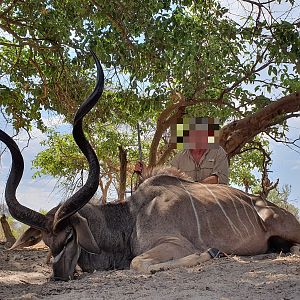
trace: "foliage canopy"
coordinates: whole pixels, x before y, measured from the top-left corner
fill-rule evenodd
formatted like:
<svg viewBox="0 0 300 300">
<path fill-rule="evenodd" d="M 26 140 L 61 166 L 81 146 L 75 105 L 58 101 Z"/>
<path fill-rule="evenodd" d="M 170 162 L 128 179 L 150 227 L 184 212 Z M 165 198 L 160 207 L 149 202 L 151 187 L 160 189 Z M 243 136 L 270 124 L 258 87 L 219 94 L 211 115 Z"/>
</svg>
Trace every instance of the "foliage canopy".
<svg viewBox="0 0 300 300">
<path fill-rule="evenodd" d="M 88 117 L 87 127 L 98 149 L 99 156 L 106 168 L 116 163 L 109 160 L 116 155 L 116 142 L 130 149 L 136 145 L 132 138 L 137 121 L 141 123 L 145 141 L 149 146 L 149 165 L 166 162 L 171 153 L 163 138 L 167 128 L 176 118 L 184 113 L 219 117 L 226 125 L 222 133 L 222 145 L 231 157 L 248 149 L 252 149 L 246 158 L 249 166 L 262 168 L 263 155 L 267 150 L 266 135 L 276 139 L 285 138 L 287 132 L 286 119 L 299 116 L 300 96 L 295 93 L 300 91 L 300 52 L 299 21 L 297 17 L 297 6 L 293 0 L 259 2 L 244 0 L 235 1 L 231 7 L 225 7 L 224 1 L 208 0 L 141 1 L 101 1 L 97 0 L 81 1 L 77 0 L 59 1 L 38 0 L 19 1 L 2 0 L 0 12 L 0 96 L 2 113 L 17 128 L 30 129 L 33 123 L 45 131 L 42 119 L 42 110 L 52 110 L 65 116 L 67 121 L 71 121 L 74 112 L 93 86 L 93 63 L 86 49 L 91 48 L 96 52 L 105 68 L 106 80 L 106 92 L 94 112 Z M 53 157 L 46 152 L 37 158 L 35 165 L 42 168 L 50 158 L 56 160 L 54 166 L 40 170 L 45 173 L 60 172 L 59 176 L 72 175 L 80 168 L 85 168 L 84 163 L 80 161 L 70 144 L 64 151 L 71 151 L 75 162 L 72 167 L 60 166 L 60 156 Z M 52 132 L 49 144 L 56 148 L 68 137 L 59 138 Z M 253 142 L 258 143 L 254 136 L 262 132 L 266 133 L 259 140 L 265 152 L 253 150 Z M 251 175 L 244 167 L 244 171 L 237 169 L 231 178 L 237 182 L 239 172 L 250 179 Z M 127 128 L 128 136 L 115 132 L 122 126 Z M 279 7 L 285 11 L 281 14 L 277 13 Z M 131 158 L 137 157 L 136 150 Z"/>
</svg>

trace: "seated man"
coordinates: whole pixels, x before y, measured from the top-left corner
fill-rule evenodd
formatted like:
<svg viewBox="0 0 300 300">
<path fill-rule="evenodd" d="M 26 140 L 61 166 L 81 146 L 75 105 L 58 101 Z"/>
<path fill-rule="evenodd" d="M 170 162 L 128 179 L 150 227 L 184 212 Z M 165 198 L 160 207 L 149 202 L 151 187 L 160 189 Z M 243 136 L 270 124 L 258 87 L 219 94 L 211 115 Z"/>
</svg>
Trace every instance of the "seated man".
<svg viewBox="0 0 300 300">
<path fill-rule="evenodd" d="M 219 183 L 224 184 L 228 184 L 228 179 L 229 167 L 227 155 L 224 149 L 219 144 L 219 125 L 217 120 L 213 118 L 191 118 L 185 117 L 172 127 L 172 133 L 171 142 L 175 144 L 177 149 L 182 149 L 182 152 L 178 153 L 171 162 L 172 166 L 177 168 L 197 182 L 214 184 Z"/>
<path fill-rule="evenodd" d="M 219 124 L 217 120 L 212 118 L 199 118 L 201 117 L 192 118 L 184 117 L 183 119 L 179 120 L 177 124 L 173 125 L 171 129 L 171 141 L 177 149 L 181 149 L 183 151 L 175 155 L 170 165 L 185 173 L 196 182 L 214 184 L 218 183 L 223 184 L 228 184 L 229 166 L 227 155 L 224 149 L 219 144 Z M 141 173 L 144 167 L 142 163 L 138 162 L 135 167 L 136 172 Z"/>
</svg>

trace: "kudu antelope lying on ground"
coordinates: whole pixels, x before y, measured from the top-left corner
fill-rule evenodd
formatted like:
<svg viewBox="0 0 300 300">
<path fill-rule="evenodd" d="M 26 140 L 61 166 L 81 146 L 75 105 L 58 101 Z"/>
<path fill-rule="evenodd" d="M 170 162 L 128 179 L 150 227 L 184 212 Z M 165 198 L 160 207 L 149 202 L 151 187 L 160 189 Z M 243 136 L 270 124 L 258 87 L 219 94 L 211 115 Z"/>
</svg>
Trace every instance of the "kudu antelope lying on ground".
<svg viewBox="0 0 300 300">
<path fill-rule="evenodd" d="M 73 133 L 76 142 L 88 160 L 90 169 L 86 184 L 64 203 L 54 208 L 45 216 L 21 205 L 14 196 L 23 172 L 23 160 L 20 152 L 13 140 L 0 130 L 0 139 L 9 147 L 12 157 L 12 167 L 6 189 L 6 202 L 13 217 L 32 227 L 28 236 L 37 237 L 41 234 L 44 241 L 50 248 L 54 257 L 53 264 L 53 278 L 57 280 L 67 280 L 72 278 L 77 263 L 83 271 L 118 269 L 130 267 L 138 271 L 147 272 L 182 266 L 193 266 L 216 255 L 217 249 L 228 254 L 249 255 L 264 253 L 272 247 L 279 248 L 287 248 L 300 243 L 300 224 L 292 214 L 266 201 L 225 185 L 208 185 L 191 182 L 175 169 L 155 169 L 144 176 L 145 180 L 125 203 L 109 204 L 97 207 L 88 203 L 98 187 L 99 165 L 96 155 L 83 135 L 82 126 L 82 119 L 94 105 L 102 93 L 103 85 L 103 73 L 98 61 L 95 57 L 98 73 L 98 79 L 95 91 L 81 106 L 75 117 Z M 26 233 L 22 238 L 26 240 Z"/>
</svg>

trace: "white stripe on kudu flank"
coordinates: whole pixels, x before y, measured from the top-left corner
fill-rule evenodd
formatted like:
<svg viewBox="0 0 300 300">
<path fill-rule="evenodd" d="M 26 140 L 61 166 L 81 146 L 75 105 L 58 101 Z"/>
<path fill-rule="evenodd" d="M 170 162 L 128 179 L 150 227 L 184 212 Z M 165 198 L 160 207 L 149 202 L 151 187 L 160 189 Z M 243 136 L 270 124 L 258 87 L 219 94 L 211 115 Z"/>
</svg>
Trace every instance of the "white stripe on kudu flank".
<svg viewBox="0 0 300 300">
<path fill-rule="evenodd" d="M 253 231 L 256 231 L 256 228 L 251 219 L 247 211 L 246 206 L 240 198 L 235 195 L 233 195 L 235 198 L 241 202 L 242 206 L 247 217 L 249 221 L 249 222 L 252 226 L 253 227 Z M 251 210 L 255 215 L 255 213 L 256 212 L 251 209 Z M 255 219 L 257 222 L 256 216 Z M 249 207 L 251 208 L 251 206 Z"/>
<path fill-rule="evenodd" d="M 242 197 L 244 196 L 249 199 L 250 199 L 253 209 L 252 211 L 254 215 L 254 218 L 259 226 L 260 227 L 265 227 L 263 219 L 262 219 L 258 213 L 257 209 L 253 201 L 252 197 L 245 193 L 240 192 L 242 191 L 237 190 L 242 196 Z M 242 200 L 240 199 L 239 199 L 240 201 Z"/>
<path fill-rule="evenodd" d="M 196 220 L 197 225 L 198 235 L 200 242 L 203 243 L 203 241 L 201 237 L 201 233 L 199 217 L 197 213 L 195 205 L 192 197 L 189 191 L 185 188 L 184 184 L 180 181 L 181 180 L 177 178 L 177 179 L 183 187 L 186 192 L 188 195 L 193 209 Z"/>
<path fill-rule="evenodd" d="M 219 202 L 217 198 L 214 194 L 208 187 L 208 186 L 204 184 L 200 184 L 205 187 L 208 192 L 213 196 L 217 204 L 218 204 L 222 211 L 229 224 L 233 231 L 234 232 L 241 236 L 243 239 L 243 236 L 239 229 L 237 228 L 231 220 L 229 216 L 227 214 L 225 210 L 222 206 L 220 202 Z"/>
<path fill-rule="evenodd" d="M 229 197 L 232 202 L 233 205 L 235 209 L 236 215 L 238 219 L 238 220 L 242 225 L 247 233 L 248 236 L 250 236 L 250 231 L 249 231 L 247 226 L 245 225 L 240 216 L 234 200 L 230 194 L 224 189 L 225 194 Z M 245 211 L 245 212 L 250 222 L 251 222 L 251 221 L 247 213 L 247 211 Z M 244 204 L 242 204 L 243 206 L 244 208 Z M 243 209 L 245 210 L 245 208 Z M 253 224 L 252 225 L 253 227 Z"/>
</svg>

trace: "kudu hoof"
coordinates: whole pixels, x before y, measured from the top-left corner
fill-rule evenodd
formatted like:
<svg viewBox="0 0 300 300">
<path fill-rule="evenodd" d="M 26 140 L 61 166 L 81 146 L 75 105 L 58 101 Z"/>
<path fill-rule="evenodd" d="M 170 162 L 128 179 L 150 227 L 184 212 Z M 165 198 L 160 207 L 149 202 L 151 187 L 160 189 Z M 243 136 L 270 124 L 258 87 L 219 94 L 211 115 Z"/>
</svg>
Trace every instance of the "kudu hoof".
<svg viewBox="0 0 300 300">
<path fill-rule="evenodd" d="M 292 246 L 290 249 L 291 254 L 293 254 L 299 256 L 300 256 L 300 245 L 298 246 Z"/>
<path fill-rule="evenodd" d="M 211 258 L 217 258 L 224 257 L 224 254 L 219 250 L 215 248 L 210 248 L 206 251 L 210 254 Z"/>
</svg>

